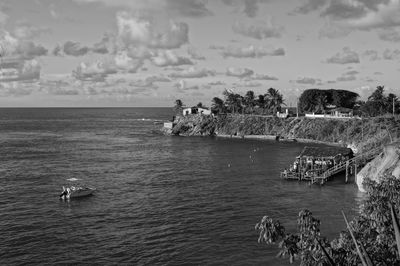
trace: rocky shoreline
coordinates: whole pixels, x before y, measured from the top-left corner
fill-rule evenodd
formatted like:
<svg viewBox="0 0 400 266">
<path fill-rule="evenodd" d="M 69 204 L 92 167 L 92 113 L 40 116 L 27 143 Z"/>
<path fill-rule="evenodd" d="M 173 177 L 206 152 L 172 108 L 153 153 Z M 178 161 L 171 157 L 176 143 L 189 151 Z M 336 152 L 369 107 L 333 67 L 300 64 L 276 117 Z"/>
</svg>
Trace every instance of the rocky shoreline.
<svg viewBox="0 0 400 266">
<path fill-rule="evenodd" d="M 272 141 L 293 142 L 325 144 L 335 146 L 345 146 L 353 149 L 355 153 L 362 151 L 367 151 L 375 147 L 387 145 L 400 137 L 400 117 L 379 117 L 371 118 L 338 120 L 318 118 L 316 119 L 302 118 L 288 118 L 284 119 L 273 117 L 266 117 L 232 114 L 221 116 L 210 116 L 200 115 L 178 116 L 170 125 L 170 127 L 163 127 L 162 132 L 167 135 L 192 136 L 212 136 L 224 138 L 248 139 Z M 397 149 L 387 149 L 368 164 L 358 173 L 356 182 L 359 188 L 363 192 L 362 183 L 366 176 L 374 180 L 379 180 L 383 174 L 389 173 L 384 169 L 389 169 L 398 167 L 400 169 L 400 142 L 394 142 L 387 147 L 397 145 Z M 370 164 L 378 165 L 385 164 L 379 167 L 380 171 L 364 170 L 365 169 L 370 169 Z M 400 174 L 400 171 L 390 172 L 398 178 Z M 388 163 L 388 159 L 382 159 L 382 156 L 388 156 L 390 163 Z M 395 150 L 399 152 L 388 152 Z"/>
</svg>

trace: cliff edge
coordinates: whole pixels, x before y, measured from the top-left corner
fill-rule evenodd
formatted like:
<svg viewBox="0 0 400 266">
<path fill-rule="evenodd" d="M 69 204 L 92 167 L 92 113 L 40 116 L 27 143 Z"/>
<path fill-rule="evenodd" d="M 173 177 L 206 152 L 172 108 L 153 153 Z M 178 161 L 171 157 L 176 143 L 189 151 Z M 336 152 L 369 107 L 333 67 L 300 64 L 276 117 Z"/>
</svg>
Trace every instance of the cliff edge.
<svg viewBox="0 0 400 266">
<path fill-rule="evenodd" d="M 400 178 L 400 141 L 386 145 L 383 152 L 366 165 L 362 169 L 357 175 L 356 180 L 357 185 L 360 191 L 365 192 L 363 185 L 364 180 L 367 178 L 379 182 L 383 179 L 385 175 L 392 175 L 396 177 L 396 178 Z"/>
</svg>

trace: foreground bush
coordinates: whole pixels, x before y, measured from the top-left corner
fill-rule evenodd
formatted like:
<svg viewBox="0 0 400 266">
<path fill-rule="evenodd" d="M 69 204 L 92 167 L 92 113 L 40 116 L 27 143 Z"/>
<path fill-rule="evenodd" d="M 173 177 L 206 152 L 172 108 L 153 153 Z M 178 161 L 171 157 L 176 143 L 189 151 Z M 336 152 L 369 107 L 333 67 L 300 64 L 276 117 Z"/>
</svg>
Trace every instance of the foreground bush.
<svg viewBox="0 0 400 266">
<path fill-rule="evenodd" d="M 400 265 L 398 247 L 396 243 L 395 227 L 397 231 L 398 242 L 400 238 L 397 218 L 399 214 L 400 200 L 400 181 L 393 177 L 385 177 L 381 184 L 367 179 L 364 184 L 368 195 L 360 207 L 360 213 L 348 224 L 348 228 L 340 233 L 339 237 L 330 242 L 320 234 L 320 220 L 313 217 L 311 212 L 307 210 L 300 211 L 297 221 L 298 225 L 298 233 L 287 233 L 283 225 L 265 215 L 260 222 L 256 224 L 256 228 L 259 232 L 259 242 L 270 244 L 279 242 L 280 251 L 278 256 L 289 258 L 291 263 L 296 259 L 300 260 L 300 265 Z"/>
</svg>

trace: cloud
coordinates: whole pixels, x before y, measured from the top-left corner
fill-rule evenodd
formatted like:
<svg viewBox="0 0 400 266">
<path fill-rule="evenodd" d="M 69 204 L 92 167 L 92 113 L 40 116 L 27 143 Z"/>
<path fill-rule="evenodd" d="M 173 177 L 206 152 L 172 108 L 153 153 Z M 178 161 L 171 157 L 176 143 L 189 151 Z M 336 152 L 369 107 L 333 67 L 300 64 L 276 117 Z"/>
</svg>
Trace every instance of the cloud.
<svg viewBox="0 0 400 266">
<path fill-rule="evenodd" d="M 303 14 L 307 14 L 313 11 L 318 10 L 325 6 L 327 4 L 328 0 L 307 0 L 304 4 L 296 8 L 294 12 L 297 13 Z"/>
<path fill-rule="evenodd" d="M 189 32 L 189 28 L 187 24 L 182 22 L 178 23 L 170 21 L 169 25 L 165 25 L 165 28 L 162 33 L 156 32 L 154 22 L 148 18 L 123 11 L 117 13 L 117 17 L 118 39 L 125 48 L 133 46 L 143 45 L 150 48 L 171 49 L 178 48 L 189 41 L 188 32 Z"/>
<path fill-rule="evenodd" d="M 339 82 L 343 82 L 356 80 L 356 78 L 357 77 L 353 76 L 349 75 L 351 76 L 342 76 L 337 78 L 336 80 Z"/>
<path fill-rule="evenodd" d="M 356 80 L 357 79 L 356 75 L 360 73 L 359 72 L 355 70 L 352 70 L 348 71 L 344 73 L 339 77 L 335 80 L 339 82 L 344 82 Z"/>
<path fill-rule="evenodd" d="M 113 66 L 112 64 L 107 63 L 99 61 L 95 61 L 97 62 L 89 63 L 83 62 L 73 71 L 72 75 L 77 79 L 82 81 L 101 82 L 105 81 L 105 79 L 109 74 L 113 74 L 118 72 L 117 71 Z"/>
<path fill-rule="evenodd" d="M 150 76 L 145 79 L 151 82 L 168 82 L 172 81 L 170 79 L 163 76 Z"/>
<path fill-rule="evenodd" d="M 226 46 L 213 44 L 209 46 L 209 49 L 214 50 L 222 50 L 226 48 L 224 47 Z"/>
<path fill-rule="evenodd" d="M 400 50 L 398 49 L 391 50 L 389 49 L 385 49 L 383 53 L 383 59 L 388 60 L 393 60 L 400 59 Z"/>
<path fill-rule="evenodd" d="M 295 82 L 299 84 L 309 84 L 313 85 L 317 83 L 320 83 L 321 81 L 322 80 L 308 77 L 301 77 L 301 78 L 299 77 Z"/>
<path fill-rule="evenodd" d="M 208 85 L 213 86 L 221 85 L 225 85 L 226 83 L 222 81 L 212 81 L 214 82 L 209 82 Z"/>
<path fill-rule="evenodd" d="M 39 80 L 40 76 L 40 70 L 41 68 L 38 62 L 34 59 L 33 60 L 17 61 L 19 63 L 16 65 L 9 65 L 8 64 L 9 68 L 3 67 L 5 68 L 1 70 L 0 75 L 0 82 L 12 82 L 16 81 L 25 82 L 33 82 Z"/>
<path fill-rule="evenodd" d="M 158 87 L 149 79 L 144 79 L 146 80 L 138 79 L 140 80 L 131 81 L 129 84 L 129 86 L 132 86 L 138 88 L 146 88 L 157 89 Z"/>
<path fill-rule="evenodd" d="M 159 50 L 156 56 L 152 57 L 151 59 L 154 65 L 162 67 L 169 66 L 191 65 L 193 65 L 193 63 L 190 59 L 176 55 L 173 51 L 169 50 L 163 51 L 165 50 Z"/>
<path fill-rule="evenodd" d="M 27 84 L 19 82 L 5 82 L 1 83 L 0 81 L 0 97 L 10 97 L 8 96 L 20 97 L 30 95 L 34 91 L 34 87 L 33 84 L 27 83 Z"/>
<path fill-rule="evenodd" d="M 248 68 L 243 68 L 229 67 L 228 69 L 227 67 L 226 75 L 228 76 L 232 76 L 241 78 L 248 77 L 254 74 L 254 71 Z"/>
<path fill-rule="evenodd" d="M 187 91 L 196 91 L 200 90 L 200 87 L 198 85 L 188 86 L 185 80 L 181 80 L 174 85 L 174 86 L 179 93 L 183 93 Z"/>
<path fill-rule="evenodd" d="M 90 49 L 92 52 L 100 54 L 106 54 L 112 51 L 113 49 L 111 48 L 110 50 L 110 43 L 114 43 L 115 42 L 115 38 L 111 34 L 107 34 L 106 32 L 101 40 L 93 45 Z"/>
<path fill-rule="evenodd" d="M 16 56 L 20 58 L 21 60 L 26 59 L 32 59 L 35 57 L 42 56 L 47 54 L 48 50 L 42 46 L 34 43 L 31 41 L 27 41 L 18 39 L 12 36 L 9 32 L 0 30 L 0 40 L 1 52 L 3 57 Z"/>
<path fill-rule="evenodd" d="M 191 59 L 198 60 L 205 60 L 206 58 L 202 55 L 199 54 L 197 50 L 193 47 L 188 47 L 187 51 L 191 58 Z"/>
<path fill-rule="evenodd" d="M 64 43 L 63 48 L 63 52 L 67 55 L 76 56 L 80 56 L 84 55 L 88 53 L 89 49 L 87 46 L 83 46 L 78 42 L 68 41 Z"/>
<path fill-rule="evenodd" d="M 334 39 L 343 37 L 348 36 L 351 32 L 352 31 L 351 29 L 347 27 L 342 25 L 338 25 L 334 23 L 327 21 L 320 30 L 319 33 L 319 38 L 323 38 Z"/>
<path fill-rule="evenodd" d="M 143 65 L 143 59 L 141 58 L 134 58 L 130 57 L 126 51 L 121 51 L 116 54 L 114 58 L 114 62 L 116 67 L 117 68 L 121 71 L 131 73 L 136 73 L 139 68 Z"/>
<path fill-rule="evenodd" d="M 214 14 L 206 7 L 207 1 L 199 0 L 167 0 L 167 6 L 171 13 L 172 12 L 187 17 L 201 17 L 210 16 Z"/>
<path fill-rule="evenodd" d="M 380 59 L 378 55 L 378 52 L 375 50 L 367 50 L 365 51 L 364 51 L 362 55 L 365 57 L 366 57 L 371 61 L 375 61 Z"/>
<path fill-rule="evenodd" d="M 189 68 L 180 72 L 176 72 L 169 74 L 169 77 L 174 78 L 201 78 L 209 76 L 214 76 L 216 73 L 216 71 L 207 69 L 205 68 L 200 69 L 193 67 L 189 67 Z"/>
<path fill-rule="evenodd" d="M 365 11 L 364 7 L 361 2 L 362 1 L 348 1 L 347 3 L 344 1 L 330 1 L 330 3 L 326 9 L 322 12 L 322 16 L 327 16 L 331 17 L 335 19 L 341 19 L 358 18 L 362 17 L 365 13 Z"/>
<path fill-rule="evenodd" d="M 342 50 L 342 52 L 339 52 L 334 55 L 326 60 L 326 63 L 337 64 L 345 64 L 356 63 L 360 63 L 359 55 L 348 47 L 344 47 Z"/>
<path fill-rule="evenodd" d="M 264 74 L 255 74 L 250 78 L 253 80 L 278 80 L 278 78 L 276 77 Z"/>
<path fill-rule="evenodd" d="M 247 47 L 242 47 L 238 48 L 230 47 L 225 48 L 221 53 L 224 58 L 228 57 L 241 58 L 260 58 L 266 56 L 281 56 L 285 55 L 285 50 L 282 48 L 273 49 L 269 49 L 262 47 L 256 47 L 252 45 L 251 45 Z"/>
<path fill-rule="evenodd" d="M 47 27 L 39 27 L 23 22 L 23 23 L 18 23 L 14 30 L 14 34 L 17 38 L 22 39 L 28 40 L 36 38 L 42 35 L 43 34 L 47 34 L 51 33 L 51 29 Z"/>
<path fill-rule="evenodd" d="M 382 40 L 390 42 L 400 42 L 400 33 L 397 31 L 391 28 L 389 29 L 384 29 L 379 31 L 378 34 L 379 38 Z"/>
<path fill-rule="evenodd" d="M 271 38 L 280 38 L 282 34 L 283 30 L 283 27 L 278 26 L 274 25 L 274 24 L 270 18 L 267 22 L 260 22 L 257 24 L 251 24 L 253 25 L 246 24 L 242 22 L 237 22 L 233 24 L 232 28 L 235 33 L 248 37 L 257 39 L 262 40 L 260 39 Z"/>
<path fill-rule="evenodd" d="M 76 88 L 72 87 L 73 85 L 63 80 L 41 80 L 39 83 L 40 88 L 39 90 L 47 94 L 54 95 L 62 96 L 67 95 L 78 95 L 80 91 Z"/>
<path fill-rule="evenodd" d="M 106 5 L 116 7 L 127 7 L 133 10 L 150 10 L 154 12 L 160 12 L 168 14 L 174 17 L 178 16 L 198 18 L 199 17 L 211 16 L 213 13 L 207 7 L 208 0 L 168 0 L 164 1 L 154 0 L 141 0 L 129 1 L 121 0 L 123 1 L 115 0 L 75 0 L 76 2 L 81 3 L 101 2 Z"/>
<path fill-rule="evenodd" d="M 250 81 L 249 80 L 239 83 L 235 83 L 232 85 L 239 87 L 259 87 L 263 85 L 262 83 L 254 81 Z"/>
</svg>

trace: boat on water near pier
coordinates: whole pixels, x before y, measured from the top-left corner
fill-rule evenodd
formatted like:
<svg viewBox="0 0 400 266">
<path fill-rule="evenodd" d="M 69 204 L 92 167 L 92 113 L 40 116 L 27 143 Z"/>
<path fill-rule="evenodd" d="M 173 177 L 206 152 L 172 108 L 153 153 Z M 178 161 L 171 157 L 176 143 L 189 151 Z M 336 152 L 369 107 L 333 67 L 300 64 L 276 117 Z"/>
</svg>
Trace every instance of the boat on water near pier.
<svg viewBox="0 0 400 266">
<path fill-rule="evenodd" d="M 289 168 L 281 172 L 281 178 L 285 179 L 294 180 L 299 180 L 310 181 L 314 183 L 318 180 L 322 183 L 326 182 L 328 177 L 325 173 L 332 169 L 333 169 L 349 160 L 353 157 L 353 153 L 351 149 L 342 147 L 312 147 L 306 146 L 302 151 L 296 158 L 293 164 L 290 165 Z"/>
<path fill-rule="evenodd" d="M 63 185 L 63 190 L 59 197 L 62 199 L 67 199 L 83 197 L 89 196 L 93 194 L 93 192 L 97 189 L 93 188 L 87 187 L 74 186 L 66 187 L 66 189 Z"/>
</svg>

